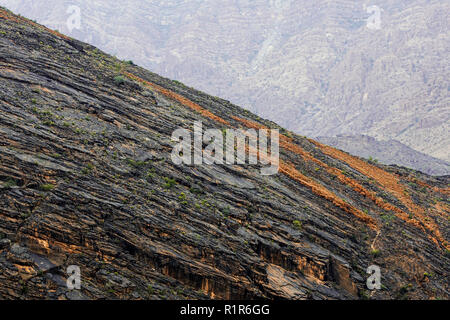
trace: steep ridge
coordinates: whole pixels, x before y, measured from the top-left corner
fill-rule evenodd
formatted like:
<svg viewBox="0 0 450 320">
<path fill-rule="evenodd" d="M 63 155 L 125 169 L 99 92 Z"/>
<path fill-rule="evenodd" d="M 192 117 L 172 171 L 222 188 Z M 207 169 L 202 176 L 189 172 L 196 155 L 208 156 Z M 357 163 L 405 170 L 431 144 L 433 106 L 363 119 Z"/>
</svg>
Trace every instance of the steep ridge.
<svg viewBox="0 0 450 320">
<path fill-rule="evenodd" d="M 272 298 L 300 299 L 413 298 L 449 298 L 449 197 L 448 178 L 435 178 L 406 169 L 373 164 L 312 140 L 295 135 L 236 106 L 107 55 L 99 50 L 0 9 L 0 262 L 0 299 L 48 298 L 52 299 L 103 298 L 143 299 Z M 262 176 L 257 165 L 174 165 L 170 157 L 174 144 L 170 135 L 178 128 L 192 129 L 193 121 L 202 121 L 204 128 L 272 128 L 280 130 L 280 171 L 271 176 Z M 366 268 L 373 264 L 381 266 L 383 290 L 369 292 L 365 286 Z M 82 275 L 82 291 L 69 291 L 66 286 L 68 265 L 79 265 Z"/>
</svg>

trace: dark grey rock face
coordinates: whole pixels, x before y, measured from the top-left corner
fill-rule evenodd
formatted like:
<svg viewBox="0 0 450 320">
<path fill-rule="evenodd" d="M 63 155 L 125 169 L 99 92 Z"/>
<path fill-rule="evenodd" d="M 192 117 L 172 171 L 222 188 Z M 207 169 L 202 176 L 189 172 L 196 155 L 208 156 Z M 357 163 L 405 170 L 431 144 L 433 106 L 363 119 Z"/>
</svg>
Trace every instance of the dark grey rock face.
<svg viewBox="0 0 450 320">
<path fill-rule="evenodd" d="M 82 43 L 0 9 L 0 239 L 0 299 L 184 299 L 233 298 L 342 299 L 449 298 L 449 219 L 448 178 L 436 178 L 401 168 L 372 164 L 311 140 L 297 136 L 230 103 L 161 77 L 144 69 L 112 57 L 89 45 Z M 174 143 L 169 139 L 176 128 L 190 128 L 196 120 L 213 129 L 267 127 L 280 129 L 280 169 L 277 175 L 261 176 L 258 165 L 198 166 L 175 165 L 170 157 Z M 382 290 L 369 292 L 365 284 L 367 266 L 376 264 L 382 269 Z M 79 266 L 81 273 L 81 291 L 71 291 L 67 286 L 69 266 Z"/>
</svg>

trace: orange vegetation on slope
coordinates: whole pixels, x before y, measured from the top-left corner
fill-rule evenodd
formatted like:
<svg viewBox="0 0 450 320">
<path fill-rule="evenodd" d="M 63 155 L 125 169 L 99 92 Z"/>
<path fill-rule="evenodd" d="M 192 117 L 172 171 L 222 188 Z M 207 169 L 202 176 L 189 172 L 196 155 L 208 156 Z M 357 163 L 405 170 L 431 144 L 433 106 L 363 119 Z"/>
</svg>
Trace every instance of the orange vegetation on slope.
<svg viewBox="0 0 450 320">
<path fill-rule="evenodd" d="M 450 212 L 450 207 L 448 204 L 444 203 L 436 203 L 434 206 L 435 212 L 445 219 L 448 219 L 448 212 Z"/>
<path fill-rule="evenodd" d="M 176 93 L 166 89 L 160 86 L 150 82 L 142 79 L 130 73 L 126 72 L 124 74 L 129 78 L 133 80 L 137 81 L 152 88 L 158 92 L 163 94 L 168 97 L 179 102 L 184 105 L 190 108 L 208 118 L 226 125 L 231 125 L 227 121 L 215 115 L 209 111 L 203 108 L 199 105 L 184 97 Z"/>
<path fill-rule="evenodd" d="M 293 166 L 280 161 L 280 171 L 286 175 L 308 187 L 315 193 L 324 198 L 332 202 L 345 211 L 354 215 L 363 221 L 372 229 L 377 230 L 377 226 L 375 221 L 373 218 L 359 210 L 351 206 L 323 186 L 309 178 L 303 175 Z M 148 86 L 163 94 L 169 98 L 173 99 L 190 108 L 198 112 L 204 116 L 223 124 L 230 125 L 227 121 L 215 115 L 197 104 L 182 96 L 169 90 L 145 80 L 142 79 L 130 73 L 126 72 L 124 74 L 129 78 Z M 282 141 L 289 138 L 282 136 Z"/>
<path fill-rule="evenodd" d="M 36 27 L 45 30 L 50 33 L 59 37 L 66 40 L 70 40 L 70 37 L 69 37 L 58 32 L 54 30 L 52 30 L 44 26 L 38 24 L 28 19 L 18 16 L 12 14 L 4 10 L 0 9 L 0 18 L 2 18 L 6 20 L 10 20 L 19 23 L 25 23 Z"/>
<path fill-rule="evenodd" d="M 280 135 L 281 138 L 280 145 L 283 148 L 301 156 L 305 161 L 311 161 L 322 167 L 326 169 L 327 172 L 334 175 L 338 177 L 340 181 L 345 183 L 353 188 L 353 190 L 368 198 L 372 200 L 379 206 L 383 209 L 388 210 L 401 210 L 387 203 L 383 199 L 376 197 L 375 193 L 366 189 L 360 184 L 356 181 L 346 176 L 337 168 L 328 166 L 327 164 L 316 158 L 299 146 L 291 142 L 293 140 L 283 135 Z M 248 120 L 243 119 L 233 116 L 232 118 L 243 123 L 248 127 L 255 128 L 260 128 L 267 129 L 266 127 Z"/>
<path fill-rule="evenodd" d="M 279 159 L 279 171 L 292 179 L 297 181 L 311 189 L 314 193 L 328 200 L 341 209 L 348 213 L 352 214 L 365 223 L 373 230 L 378 231 L 378 227 L 375 220 L 367 214 L 366 214 L 352 206 L 339 197 L 319 183 L 308 177 L 302 174 L 291 164 L 289 164 Z M 246 152 L 249 154 L 256 154 L 260 159 L 264 159 L 270 162 L 270 158 L 266 155 L 251 147 L 246 144 Z M 284 136 L 280 136 L 282 141 L 284 140 Z M 238 118 L 233 116 L 234 119 Z"/>
<path fill-rule="evenodd" d="M 414 178 L 413 179 L 409 178 L 408 177 L 408 181 L 415 183 L 421 186 L 429 189 L 434 191 L 435 192 L 441 193 L 446 195 L 450 195 L 450 188 L 444 188 L 444 189 L 436 187 L 432 187 L 426 183 L 418 179 Z"/>
<path fill-rule="evenodd" d="M 280 134 L 280 146 L 287 150 L 299 155 L 306 161 L 311 161 L 324 168 L 327 172 L 336 176 L 342 182 L 350 186 L 356 192 L 370 199 L 379 207 L 384 210 L 394 212 L 396 216 L 420 229 L 425 232 L 425 228 L 432 232 L 436 237 L 428 236 L 435 244 L 439 246 L 438 238 L 441 243 L 445 243 L 435 223 L 423 217 L 423 210 L 419 207 L 413 204 L 412 201 L 409 203 L 414 205 L 414 212 L 407 204 L 406 207 L 416 214 L 417 219 L 414 217 L 411 219 L 407 213 L 377 196 L 375 192 L 365 189 L 361 184 L 345 175 L 337 168 L 328 166 L 327 164 L 316 158 L 299 146 L 293 143 L 292 144 L 292 139 Z M 268 129 L 265 126 L 248 120 L 233 116 L 232 118 L 242 123 L 249 128 L 260 129 Z M 341 158 L 334 156 L 331 152 L 329 153 L 323 152 L 335 158 L 345 162 L 354 168 L 350 163 Z M 388 173 L 381 169 L 375 167 L 378 171 L 378 177 Z M 336 149 L 327 146 L 323 146 L 328 148 L 328 151 Z M 356 169 L 365 175 L 366 171 Z M 368 175 L 376 180 L 375 175 Z M 380 183 L 385 189 L 387 186 Z M 309 140 L 316 144 L 317 144 L 314 140 Z M 361 162 L 365 164 L 365 161 L 358 160 Z M 401 196 L 404 192 L 402 189 Z M 393 194 L 397 196 L 397 192 Z"/>
<path fill-rule="evenodd" d="M 347 203 L 322 185 L 307 177 L 300 173 L 293 165 L 285 163 L 282 161 L 280 161 L 280 172 L 308 187 L 316 194 L 330 201 L 337 206 L 347 212 L 352 214 L 362 221 L 366 223 L 370 228 L 374 230 L 378 230 L 378 227 L 376 223 L 375 219 L 366 214 L 352 206 Z"/>
<path fill-rule="evenodd" d="M 404 187 L 400 183 L 400 179 L 395 175 L 385 171 L 362 160 L 331 147 L 322 144 L 309 138 L 309 141 L 318 146 L 323 153 L 347 163 L 352 168 L 373 179 L 382 186 L 384 189 L 392 194 L 415 215 L 414 219 L 410 219 L 404 212 L 398 209 L 393 211 L 398 213 L 398 217 L 405 221 L 413 224 L 417 226 L 422 225 L 432 233 L 435 237 L 430 238 L 438 245 L 436 238 L 448 248 L 449 246 L 443 238 L 436 224 L 432 220 L 427 218 L 423 209 L 414 203 Z"/>
<path fill-rule="evenodd" d="M 7 20 L 11 20 L 15 22 L 19 22 L 19 21 L 18 17 L 15 16 L 2 9 L 0 9 L 0 18 L 6 19 Z"/>
<path fill-rule="evenodd" d="M 280 146 L 287 150 L 299 155 L 306 161 L 311 161 L 326 169 L 328 173 L 330 173 L 338 177 L 340 181 L 345 183 L 349 185 L 356 191 L 365 196 L 369 198 L 386 210 L 393 210 L 390 204 L 388 204 L 382 199 L 376 196 L 374 192 L 367 190 L 360 184 L 356 181 L 346 176 L 337 168 L 328 166 L 327 164 L 316 158 L 302 148 L 296 144 L 292 143 L 292 139 L 287 137 L 283 135 L 280 135 Z M 245 119 L 243 119 L 233 116 L 232 118 L 243 123 L 248 127 L 253 128 L 267 129 L 267 127 Z M 397 208 L 394 209 L 402 210 Z"/>
</svg>

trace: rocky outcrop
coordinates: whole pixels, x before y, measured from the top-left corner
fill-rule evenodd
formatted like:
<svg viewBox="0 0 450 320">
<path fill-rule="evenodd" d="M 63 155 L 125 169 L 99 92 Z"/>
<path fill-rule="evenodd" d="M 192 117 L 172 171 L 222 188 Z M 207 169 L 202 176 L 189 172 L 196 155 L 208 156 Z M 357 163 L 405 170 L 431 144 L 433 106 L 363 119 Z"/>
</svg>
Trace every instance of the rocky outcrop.
<svg viewBox="0 0 450 320">
<path fill-rule="evenodd" d="M 0 299 L 209 299 L 236 299 L 273 298 L 300 299 L 416 298 L 420 299 L 449 298 L 449 220 L 448 179 L 432 177 L 413 171 L 370 163 L 309 139 L 297 136 L 236 106 L 112 57 L 97 49 L 1 9 L 0 16 Z M 191 128 L 194 120 L 201 120 L 207 128 L 278 128 L 282 134 L 280 141 L 280 169 L 277 175 L 262 176 L 258 166 L 248 165 L 175 166 L 170 157 L 174 144 L 170 136 L 176 128 Z M 369 291 L 365 285 L 367 267 L 374 264 L 381 267 L 383 287 L 378 291 Z M 70 290 L 66 285 L 68 266 L 79 266 L 81 273 L 81 290 Z"/>
</svg>

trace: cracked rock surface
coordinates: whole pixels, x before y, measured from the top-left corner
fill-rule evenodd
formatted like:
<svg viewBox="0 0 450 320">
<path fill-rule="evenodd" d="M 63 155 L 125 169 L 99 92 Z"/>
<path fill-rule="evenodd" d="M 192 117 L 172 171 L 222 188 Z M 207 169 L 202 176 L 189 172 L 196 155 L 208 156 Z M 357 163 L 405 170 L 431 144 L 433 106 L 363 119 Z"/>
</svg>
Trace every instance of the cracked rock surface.
<svg viewBox="0 0 450 320">
<path fill-rule="evenodd" d="M 409 170 L 371 163 L 303 137 L 297 136 L 236 106 L 112 57 L 91 46 L 67 37 L 0 8 L 0 299 L 254 299 L 389 299 L 412 298 L 420 299 L 449 298 L 449 178 L 437 178 Z M 170 137 L 176 128 L 192 129 L 193 121 L 202 121 L 204 128 L 275 128 L 280 130 L 280 169 L 277 175 L 262 176 L 257 165 L 174 165 L 170 157 L 174 144 Z M 370 291 L 366 288 L 366 267 L 376 264 L 382 269 L 382 290 Z M 81 269 L 81 290 L 68 290 L 66 269 L 73 264 Z"/>
</svg>

